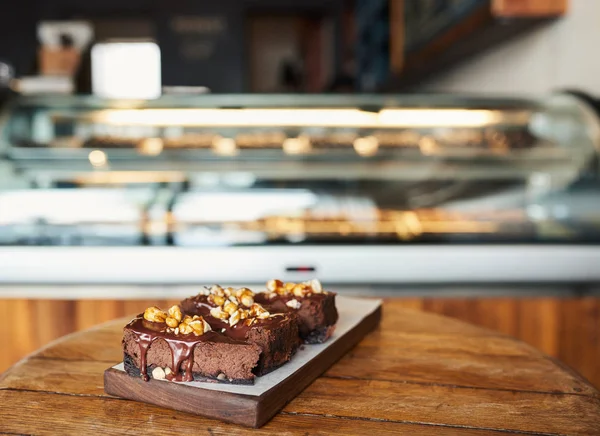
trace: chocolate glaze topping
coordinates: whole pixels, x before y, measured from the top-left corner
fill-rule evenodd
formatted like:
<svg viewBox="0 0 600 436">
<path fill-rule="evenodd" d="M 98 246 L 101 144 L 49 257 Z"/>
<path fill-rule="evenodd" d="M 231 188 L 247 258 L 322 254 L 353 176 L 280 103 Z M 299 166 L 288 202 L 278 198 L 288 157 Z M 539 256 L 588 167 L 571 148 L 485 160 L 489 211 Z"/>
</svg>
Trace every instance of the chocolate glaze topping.
<svg viewBox="0 0 600 436">
<path fill-rule="evenodd" d="M 249 330 L 253 328 L 261 326 L 266 327 L 274 327 L 287 321 L 287 317 L 282 314 L 273 314 L 268 318 L 263 319 L 259 318 L 254 318 L 252 325 L 248 326 L 245 320 L 241 320 L 233 326 L 230 326 L 227 320 L 223 320 L 214 317 L 210 314 L 210 310 L 216 306 L 209 301 L 207 295 L 197 295 L 186 300 L 194 306 L 184 305 L 184 311 L 189 314 L 198 315 L 202 316 L 210 325 L 213 330 L 221 332 L 226 336 L 234 339 L 241 340 L 245 339 Z"/>
</svg>

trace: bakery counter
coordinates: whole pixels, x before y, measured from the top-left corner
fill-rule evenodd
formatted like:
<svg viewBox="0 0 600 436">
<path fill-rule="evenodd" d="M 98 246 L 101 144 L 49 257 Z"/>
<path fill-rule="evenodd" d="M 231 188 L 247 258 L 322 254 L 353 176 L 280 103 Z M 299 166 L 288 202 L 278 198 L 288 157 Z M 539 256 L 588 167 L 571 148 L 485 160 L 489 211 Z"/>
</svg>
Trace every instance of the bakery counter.
<svg viewBox="0 0 600 436">
<path fill-rule="evenodd" d="M 432 243 L 397 245 L 347 244 L 302 245 L 220 246 L 201 247 L 180 246 L 0 246 L 0 283 L 57 284 L 145 284 L 220 283 L 229 282 L 261 284 L 275 276 L 288 281 L 299 282 L 318 276 L 322 282 L 349 285 L 357 283 L 384 284 L 388 283 L 440 285 L 446 283 L 600 283 L 600 246 L 593 244 L 468 244 L 464 243 L 448 244 Z M 35 260 L 35 271 L 30 267 Z"/>
<path fill-rule="evenodd" d="M 487 285 L 467 286 L 333 286 L 327 287 L 343 295 L 377 296 L 392 300 L 402 307 L 446 315 L 513 336 L 570 365 L 596 385 L 600 387 L 600 345 L 597 340 L 597 333 L 600 329 L 600 287 L 534 286 Z M 198 286 L 110 286 L 56 285 L 50 286 L 2 285 L 0 289 L 0 315 L 6 321 L 0 324 L 0 337 L 4 347 L 0 357 L 0 373 L 21 358 L 61 336 L 97 325 L 113 319 L 138 313 L 152 305 L 167 307 L 190 295 L 197 293 Z"/>
</svg>

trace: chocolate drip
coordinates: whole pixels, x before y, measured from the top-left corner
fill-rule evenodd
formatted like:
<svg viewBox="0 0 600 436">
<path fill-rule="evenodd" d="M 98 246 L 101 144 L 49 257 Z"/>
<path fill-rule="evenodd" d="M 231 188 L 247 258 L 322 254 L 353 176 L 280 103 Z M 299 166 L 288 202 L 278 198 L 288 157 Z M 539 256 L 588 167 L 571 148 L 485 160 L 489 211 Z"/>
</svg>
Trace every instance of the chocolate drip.
<svg viewBox="0 0 600 436">
<path fill-rule="evenodd" d="M 192 381 L 193 351 L 195 343 L 179 342 L 177 346 L 174 346 L 175 342 L 170 339 L 167 343 L 171 349 L 172 357 L 172 366 L 176 381 Z"/>
<path fill-rule="evenodd" d="M 149 377 L 147 373 L 147 368 L 146 364 L 147 360 L 147 352 L 151 344 L 156 338 L 149 334 L 148 333 L 136 332 L 135 340 L 139 347 L 140 351 L 140 367 L 141 375 L 144 381 L 148 381 Z"/>
</svg>

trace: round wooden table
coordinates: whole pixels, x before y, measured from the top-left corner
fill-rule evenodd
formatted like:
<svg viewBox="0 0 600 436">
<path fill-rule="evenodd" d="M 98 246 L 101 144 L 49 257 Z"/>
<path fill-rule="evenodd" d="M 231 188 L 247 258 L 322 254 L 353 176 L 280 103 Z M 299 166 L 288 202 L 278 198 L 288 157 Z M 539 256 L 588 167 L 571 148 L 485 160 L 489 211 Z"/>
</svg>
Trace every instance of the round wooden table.
<svg viewBox="0 0 600 436">
<path fill-rule="evenodd" d="M 498 434 L 503 433 L 600 435 L 600 393 L 581 377 L 568 368 L 531 347 L 514 339 L 445 317 L 402 309 L 393 301 L 386 301 L 382 325 L 291 402 L 264 427 L 255 430 L 106 395 L 103 390 L 103 371 L 121 360 L 120 344 L 123 326 L 128 319 L 117 320 L 90 330 L 64 337 L 18 363 L 0 377 L 0 433 L 17 434 L 220 434 L 267 433 L 290 434 L 369 434 L 376 435 L 404 433 L 413 435 Z"/>
</svg>

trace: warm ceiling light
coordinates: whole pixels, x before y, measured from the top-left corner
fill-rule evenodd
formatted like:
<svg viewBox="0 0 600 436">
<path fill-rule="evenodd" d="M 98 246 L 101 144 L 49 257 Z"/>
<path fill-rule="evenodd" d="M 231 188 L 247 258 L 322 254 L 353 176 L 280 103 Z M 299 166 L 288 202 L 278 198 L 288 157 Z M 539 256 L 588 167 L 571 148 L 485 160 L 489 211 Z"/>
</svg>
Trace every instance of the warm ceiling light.
<svg viewBox="0 0 600 436">
<path fill-rule="evenodd" d="M 503 123 L 520 124 L 527 124 L 531 114 L 527 111 L 515 111 L 511 112 L 492 110 L 448 109 L 383 109 L 379 112 L 371 112 L 358 109 L 309 109 L 277 108 L 261 109 L 182 109 L 110 109 L 97 111 L 90 115 L 93 121 L 102 124 L 156 126 L 229 126 L 247 127 L 258 126 L 325 127 L 399 128 L 404 127 L 478 127 Z"/>
<path fill-rule="evenodd" d="M 146 155 L 155 156 L 159 155 L 162 151 L 164 146 L 164 141 L 160 138 L 146 138 L 140 141 L 138 145 L 138 149 L 140 153 Z"/>
<path fill-rule="evenodd" d="M 97 167 L 102 167 L 106 165 L 108 160 L 105 152 L 104 152 L 100 150 L 94 150 L 89 153 L 88 158 L 92 166 Z"/>
<path fill-rule="evenodd" d="M 213 140 L 212 146 L 213 144 L 213 149 L 215 153 L 220 155 L 229 156 L 236 155 L 238 151 L 235 140 L 231 138 L 218 137 Z"/>
<path fill-rule="evenodd" d="M 115 110 L 111 109 L 96 112 L 91 116 L 95 122 L 106 124 L 129 125 L 210 126 L 346 126 L 369 125 L 377 123 L 377 114 L 356 109 L 163 109 Z"/>
<path fill-rule="evenodd" d="M 123 125 L 166 126 L 279 126 L 354 127 L 378 128 L 391 127 L 478 127 L 508 122 L 515 123 L 528 123 L 529 112 L 520 111 L 513 113 L 489 110 L 453 109 L 384 109 L 379 112 L 369 112 L 356 109 L 108 109 L 92 113 L 93 120 L 99 123 Z"/>
<path fill-rule="evenodd" d="M 282 146 L 285 153 L 290 154 L 302 154 L 306 153 L 310 151 L 311 147 L 310 138 L 303 136 L 296 138 L 288 138 L 284 140 Z"/>
<path fill-rule="evenodd" d="M 92 172 L 79 174 L 73 179 L 78 183 L 83 185 L 110 184 L 132 184 L 141 183 L 182 182 L 186 180 L 182 173 L 175 171 L 111 171 L 109 172 Z"/>
<path fill-rule="evenodd" d="M 446 109 L 385 109 L 379 112 L 378 121 L 380 127 L 480 127 L 501 122 L 502 118 L 502 113 L 488 110 Z"/>
<path fill-rule="evenodd" d="M 366 137 L 358 138 L 354 140 L 353 144 L 354 148 L 359 155 L 364 156 L 371 156 L 376 154 L 379 146 L 379 142 L 376 137 L 372 136 L 368 136 Z"/>
</svg>

